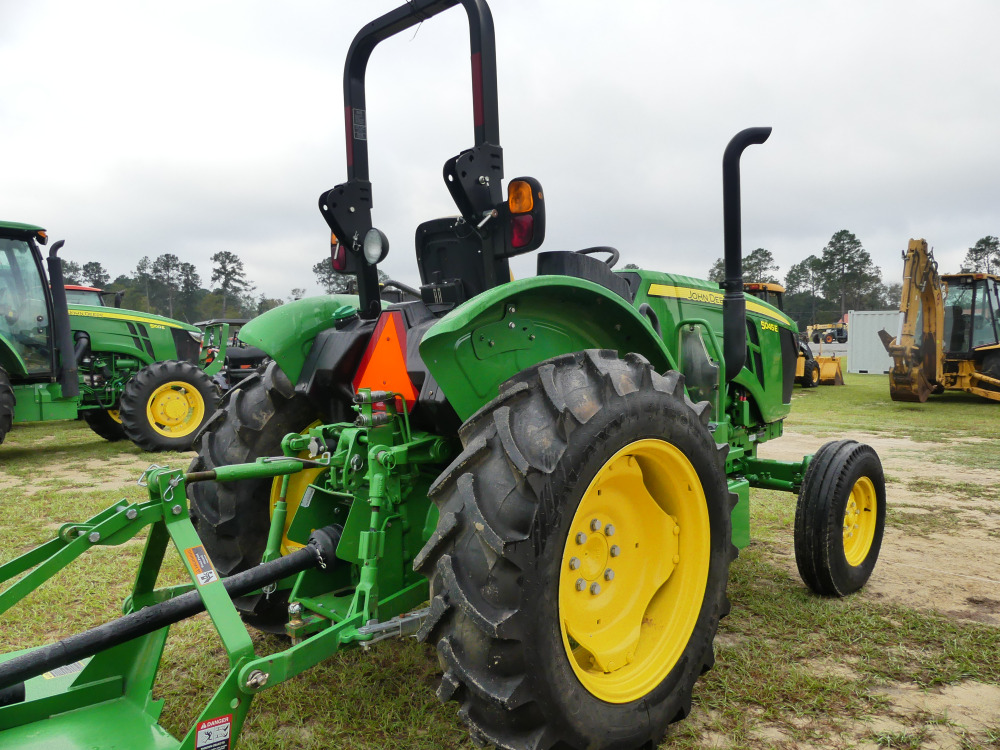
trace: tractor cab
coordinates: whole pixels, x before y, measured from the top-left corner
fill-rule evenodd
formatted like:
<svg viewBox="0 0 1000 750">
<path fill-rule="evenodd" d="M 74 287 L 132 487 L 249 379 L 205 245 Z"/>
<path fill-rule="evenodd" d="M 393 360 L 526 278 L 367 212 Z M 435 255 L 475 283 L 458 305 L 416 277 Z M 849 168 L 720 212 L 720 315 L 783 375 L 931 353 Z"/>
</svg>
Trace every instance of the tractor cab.
<svg viewBox="0 0 1000 750">
<path fill-rule="evenodd" d="M 768 282 L 744 282 L 744 291 L 771 305 L 779 310 L 783 310 L 783 296 L 785 289 L 782 285 Z"/>
<path fill-rule="evenodd" d="M 90 306 L 121 308 L 125 291 L 106 291 L 96 287 L 66 284 L 65 285 L 67 304 L 77 306 L 83 305 Z"/>
<path fill-rule="evenodd" d="M 998 291 L 999 277 L 981 273 L 941 275 L 947 290 L 944 309 L 944 342 L 946 355 L 949 359 L 974 357 L 974 350 L 997 345 L 1000 310 L 1000 295 Z"/>
<path fill-rule="evenodd" d="M 53 301 L 43 270 L 38 245 L 47 243 L 46 233 L 40 227 L 8 222 L 0 222 L 0 365 L 14 378 L 34 378 L 52 376 L 56 365 L 52 320 Z"/>
</svg>

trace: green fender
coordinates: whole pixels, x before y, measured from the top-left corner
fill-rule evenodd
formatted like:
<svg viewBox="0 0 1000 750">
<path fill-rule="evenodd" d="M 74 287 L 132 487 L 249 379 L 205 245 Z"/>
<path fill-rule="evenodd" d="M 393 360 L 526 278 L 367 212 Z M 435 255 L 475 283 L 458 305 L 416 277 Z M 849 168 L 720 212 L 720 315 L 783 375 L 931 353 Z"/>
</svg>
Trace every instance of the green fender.
<svg viewBox="0 0 1000 750">
<path fill-rule="evenodd" d="M 644 355 L 659 372 L 676 368 L 675 360 L 646 319 L 623 298 L 595 283 L 573 277 L 559 276 L 541 276 L 510 282 L 481 294 L 458 307 L 430 328 L 421 341 L 420 352 L 424 363 L 461 419 L 465 420 L 497 395 L 500 384 L 517 373 L 550 357 L 592 348 L 613 349 L 622 355 L 633 352 Z"/>
<path fill-rule="evenodd" d="M 357 295 L 325 295 L 296 300 L 272 309 L 253 319 L 240 329 L 239 338 L 246 344 L 258 347 L 274 360 L 292 382 L 297 382 L 308 354 L 318 333 L 332 327 L 340 320 L 355 314 L 359 303 Z"/>
<path fill-rule="evenodd" d="M 11 378 L 18 378 L 26 376 L 27 372 L 27 366 L 24 360 L 10 342 L 4 335 L 0 334 L 0 368 L 3 368 Z"/>
</svg>

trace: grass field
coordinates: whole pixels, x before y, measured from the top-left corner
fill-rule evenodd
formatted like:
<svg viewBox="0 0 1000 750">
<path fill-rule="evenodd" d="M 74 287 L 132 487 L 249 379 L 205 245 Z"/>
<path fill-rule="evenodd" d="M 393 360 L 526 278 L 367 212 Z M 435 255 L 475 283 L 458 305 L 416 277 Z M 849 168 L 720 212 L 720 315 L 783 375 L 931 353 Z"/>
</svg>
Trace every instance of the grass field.
<svg viewBox="0 0 1000 750">
<path fill-rule="evenodd" d="M 893 574 L 886 551 L 868 590 L 843 600 L 825 600 L 811 595 L 798 579 L 789 552 L 795 499 L 777 492 L 753 492 L 753 541 L 733 566 L 729 589 L 734 608 L 719 630 L 716 667 L 697 683 L 692 716 L 674 727 L 663 748 L 1000 748 L 1000 600 L 992 617 L 988 596 L 966 597 L 986 601 L 978 618 L 935 609 L 934 601 L 895 595 L 879 581 Z M 1000 553 L 1000 495 L 993 477 L 1000 466 L 1000 407 L 960 394 L 946 394 L 924 405 L 891 403 L 885 376 L 847 376 L 848 387 L 796 390 L 786 441 L 815 442 L 862 434 L 880 449 L 889 482 L 889 535 L 900 550 L 935 544 L 960 557 L 971 545 L 992 539 Z M 255 701 L 240 744 L 246 748 L 454 748 L 471 746 L 453 705 L 441 706 L 434 695 L 439 671 L 433 651 L 411 639 L 339 655 L 318 668 L 263 693 Z M 16 427 L 0 450 L 0 559 L 7 560 L 48 539 L 63 521 L 81 520 L 121 498 L 141 501 L 146 492 L 134 482 L 149 463 L 186 467 L 191 454 L 143 454 L 130 444 L 109 444 L 93 435 L 81 421 Z M 115 617 L 130 588 L 142 545 L 135 541 L 118 548 L 94 550 L 0 621 L 0 647 L 5 651 L 48 642 Z M 162 723 L 177 735 L 184 732 L 226 669 L 225 655 L 204 615 L 172 627 L 156 693 L 167 700 Z M 256 634 L 259 653 L 283 648 L 280 639 Z M 923 472 L 892 459 L 905 448 Z M 1000 584 L 995 569 L 978 571 L 977 577 Z M 948 513 L 922 512 L 921 507 L 946 507 Z"/>
</svg>

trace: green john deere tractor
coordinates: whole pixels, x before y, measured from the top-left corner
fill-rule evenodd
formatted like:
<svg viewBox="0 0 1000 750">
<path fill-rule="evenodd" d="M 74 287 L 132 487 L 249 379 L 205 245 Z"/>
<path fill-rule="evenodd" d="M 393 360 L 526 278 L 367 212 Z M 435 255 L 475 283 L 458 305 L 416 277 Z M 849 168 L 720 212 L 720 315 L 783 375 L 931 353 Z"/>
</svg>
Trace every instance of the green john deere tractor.
<svg viewBox="0 0 1000 750">
<path fill-rule="evenodd" d="M 344 78 L 348 180 L 322 195 L 319 208 L 335 235 L 331 263 L 358 278 L 359 295 L 302 299 L 269 312 L 245 325 L 240 338 L 272 358 L 267 367 L 230 393 L 200 439 L 199 455 L 187 472 L 153 467 L 145 473 L 149 502 L 121 502 L 83 523 L 66 525 L 48 546 L 0 567 L 0 581 L 34 570 L 0 596 L 1 612 L 87 547 L 119 543 L 152 526 L 125 617 L 59 643 L 7 656 L 0 666 L 0 747 L 22 747 L 40 739 L 75 747 L 178 747 L 156 721 L 161 704 L 150 697 L 169 624 L 207 608 L 230 659 L 230 672 L 178 746 L 190 749 L 232 747 L 254 696 L 345 648 L 414 633 L 433 646 L 441 666 L 440 699 L 455 700 L 474 740 L 507 748 L 650 748 L 691 709 L 693 685 L 714 662 L 712 641 L 728 610 L 727 579 L 738 549 L 749 542 L 750 487 L 796 492 L 795 554 L 804 583 L 820 595 L 843 596 L 862 588 L 877 562 L 885 520 L 885 489 L 880 460 L 871 448 L 851 440 L 835 441 L 797 462 L 759 458 L 758 444 L 780 436 L 790 406 L 797 354 L 795 325 L 779 310 L 742 292 L 738 162 L 745 147 L 766 140 L 769 128 L 743 130 L 729 143 L 723 161 L 726 280 L 722 285 L 652 270 L 612 270 L 619 251 L 606 247 L 541 253 L 536 277 L 510 281 L 508 258 L 538 249 L 545 235 L 544 193 L 532 177 L 512 179 L 503 194 L 492 17 L 484 0 L 461 0 L 470 24 L 475 145 L 445 163 L 444 179 L 461 215 L 421 223 L 415 235 L 422 299 L 391 305 L 380 299 L 376 269 L 389 245 L 372 223 L 364 81 L 368 59 L 378 43 L 460 3 L 456 0 L 412 0 L 361 29 L 348 52 Z M 159 590 L 153 588 L 169 541 L 179 550 L 192 583 Z M 258 657 L 244 622 L 289 636 L 288 649 Z"/>
<path fill-rule="evenodd" d="M 44 274 L 39 246 L 48 243 L 44 229 L 28 224 L 0 221 L 0 443 L 14 423 L 70 419 L 81 415 L 94 432 L 110 441 L 127 437 L 146 451 L 190 449 L 197 429 L 213 414 L 220 396 L 209 378 L 198 366 L 201 332 L 195 327 L 156 315 L 95 304 L 67 304 L 60 259 L 56 256 L 63 242 L 53 244 L 48 259 L 49 278 Z"/>
</svg>

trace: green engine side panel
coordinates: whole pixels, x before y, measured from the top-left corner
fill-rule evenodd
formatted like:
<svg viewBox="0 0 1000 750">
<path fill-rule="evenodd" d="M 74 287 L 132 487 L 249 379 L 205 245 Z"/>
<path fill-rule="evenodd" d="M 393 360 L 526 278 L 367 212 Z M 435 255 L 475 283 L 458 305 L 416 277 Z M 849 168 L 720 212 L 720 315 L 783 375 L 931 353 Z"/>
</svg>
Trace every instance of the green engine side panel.
<svg viewBox="0 0 1000 750">
<path fill-rule="evenodd" d="M 199 332 L 196 327 L 153 314 L 105 307 L 80 305 L 69 307 L 70 328 L 74 331 L 84 331 L 91 337 L 90 348 L 95 352 L 112 352 L 134 357 L 146 364 L 156 361 L 179 358 L 171 329 Z"/>
<path fill-rule="evenodd" d="M 62 394 L 61 386 L 56 383 L 44 383 L 32 385 L 16 385 L 12 387 L 16 401 L 14 419 L 15 423 L 72 419 L 77 418 L 79 401 L 75 398 L 66 399 Z"/>
<path fill-rule="evenodd" d="M 744 388 L 757 406 L 764 421 L 768 423 L 779 421 L 788 415 L 791 403 L 783 400 L 783 378 L 781 337 L 797 331 L 795 323 L 776 308 L 750 295 L 745 295 L 748 326 L 748 357 L 744 368 L 733 381 Z M 678 347 L 678 326 L 683 320 L 701 319 L 721 337 L 723 329 L 723 295 L 714 282 L 679 275 L 637 271 L 642 280 L 634 305 L 648 303 L 659 318 L 667 346 L 675 353 Z"/>
<path fill-rule="evenodd" d="M 421 357 L 461 419 L 466 419 L 497 395 L 500 384 L 515 374 L 548 358 L 589 348 L 617 349 L 622 355 L 631 352 L 641 353 L 661 372 L 675 367 L 675 359 L 656 335 L 648 321 L 621 297 L 594 283 L 572 277 L 542 276 L 515 281 L 490 290 L 462 304 L 430 328 L 420 344 Z"/>
<path fill-rule="evenodd" d="M 240 340 L 248 345 L 260 348 L 275 361 L 292 382 L 297 381 L 317 334 L 335 325 L 338 320 L 354 314 L 359 304 L 358 297 L 353 295 L 325 295 L 296 300 L 268 311 L 247 323 L 240 331 Z"/>
</svg>

